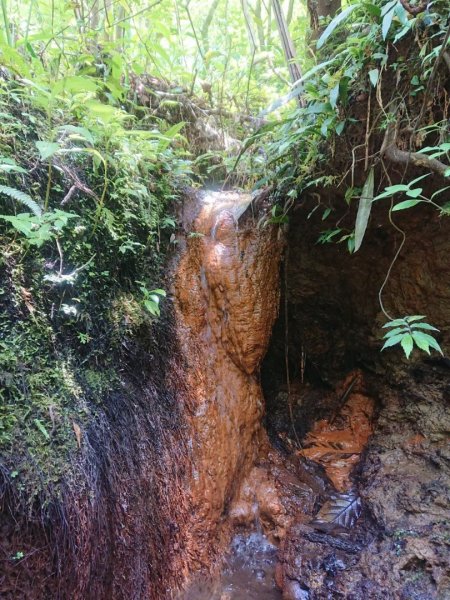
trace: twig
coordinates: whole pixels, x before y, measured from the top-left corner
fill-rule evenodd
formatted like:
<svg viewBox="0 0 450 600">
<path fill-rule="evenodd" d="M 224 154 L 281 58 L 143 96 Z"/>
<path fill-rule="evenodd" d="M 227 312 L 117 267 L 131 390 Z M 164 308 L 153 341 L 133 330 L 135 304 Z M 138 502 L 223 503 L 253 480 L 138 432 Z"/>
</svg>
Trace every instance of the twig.
<svg viewBox="0 0 450 600">
<path fill-rule="evenodd" d="M 334 423 L 339 413 L 345 404 L 358 378 L 356 375 L 352 380 L 343 394 L 339 400 L 336 408 L 329 423 L 330 427 Z"/>
<path fill-rule="evenodd" d="M 289 362 L 289 336 L 288 313 L 288 277 L 287 273 L 288 269 L 289 251 L 289 247 L 286 247 L 284 270 L 284 275 L 285 313 L 285 338 L 284 342 L 285 348 L 285 366 L 287 386 L 289 417 L 290 415 L 291 424 L 298 446 L 302 449 L 302 445 L 297 434 L 294 421 L 291 397 Z"/>
</svg>

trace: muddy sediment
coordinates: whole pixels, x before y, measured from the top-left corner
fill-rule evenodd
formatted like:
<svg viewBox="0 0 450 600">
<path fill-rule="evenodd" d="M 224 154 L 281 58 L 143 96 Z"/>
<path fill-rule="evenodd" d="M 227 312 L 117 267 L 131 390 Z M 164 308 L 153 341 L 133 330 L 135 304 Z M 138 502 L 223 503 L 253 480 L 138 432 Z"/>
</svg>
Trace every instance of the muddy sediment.
<svg viewBox="0 0 450 600">
<path fill-rule="evenodd" d="M 264 404 L 258 369 L 268 347 L 273 324 L 277 315 L 279 298 L 279 265 L 283 245 L 276 229 L 270 226 L 262 230 L 257 227 L 257 217 L 252 215 L 251 196 L 232 192 L 204 192 L 186 200 L 183 216 L 184 235 L 180 238 L 181 254 L 175 270 L 174 287 L 177 334 L 185 366 L 190 444 L 192 448 L 192 473 L 187 485 L 191 504 L 191 512 L 185 525 L 188 552 L 197 568 L 209 568 L 215 556 L 229 540 L 229 521 L 227 512 L 243 478 L 255 463 L 264 435 L 262 424 Z"/>
</svg>

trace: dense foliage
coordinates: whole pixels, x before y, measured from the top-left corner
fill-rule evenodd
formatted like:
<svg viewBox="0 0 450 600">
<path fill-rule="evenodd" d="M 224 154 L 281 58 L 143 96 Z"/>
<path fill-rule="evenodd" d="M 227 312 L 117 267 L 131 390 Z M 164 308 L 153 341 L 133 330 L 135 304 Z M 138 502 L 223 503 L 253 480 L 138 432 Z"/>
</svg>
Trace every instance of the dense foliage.
<svg viewBox="0 0 450 600">
<path fill-rule="evenodd" d="M 313 35 L 308 30 L 309 16 L 305 4 L 292 1 L 281 3 L 304 75 L 291 86 L 292 69 L 285 59 L 271 2 L 229 0 L 206 3 L 198 1 L 58 2 L 51 0 L 0 0 L 2 24 L 0 31 L 0 237 L 3 248 L 1 263 L 0 368 L 1 395 L 0 430 L 4 479 L 31 508 L 39 495 L 42 505 L 57 489 L 64 469 L 79 447 L 82 429 L 113 388 L 118 388 L 131 339 L 150 338 L 164 293 L 162 265 L 174 231 L 173 205 L 182 187 L 224 163 L 229 176 L 235 160 L 224 137 L 246 138 L 239 160 L 247 182 L 274 186 L 279 203 L 272 209 L 272 222 L 285 223 L 290 207 L 306 192 L 332 187 L 341 201 L 359 206 L 356 222 L 343 227 L 338 217 L 322 232 L 319 242 L 342 241 L 352 253 L 361 246 L 373 202 L 390 202 L 389 212 L 412 208 L 421 201 L 448 215 L 445 195 L 449 161 L 448 100 L 448 1 L 437 0 L 415 15 L 399 1 L 348 2 L 339 16 L 320 21 Z M 406 319 L 385 346 L 401 343 L 408 355 L 414 342 L 421 350 L 439 349 L 426 322 L 414 325 L 414 336 Z M 440 181 L 424 189 L 416 173 L 401 181 L 391 181 L 385 167 L 389 160 L 439 175 Z M 218 130 L 223 143 L 211 152 L 197 141 L 199 114 L 204 118 L 202 130 Z M 322 203 L 319 193 L 317 207 L 330 224 L 338 206 Z"/>
</svg>

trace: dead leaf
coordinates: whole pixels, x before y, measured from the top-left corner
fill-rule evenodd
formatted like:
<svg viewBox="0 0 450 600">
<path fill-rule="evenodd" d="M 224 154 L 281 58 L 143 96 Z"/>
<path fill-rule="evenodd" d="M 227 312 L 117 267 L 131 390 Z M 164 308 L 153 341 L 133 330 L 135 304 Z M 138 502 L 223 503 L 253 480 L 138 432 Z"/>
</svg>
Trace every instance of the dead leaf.
<svg viewBox="0 0 450 600">
<path fill-rule="evenodd" d="M 73 429 L 76 437 L 78 448 L 81 449 L 82 432 L 80 426 L 74 421 L 72 422 L 73 426 Z"/>
<path fill-rule="evenodd" d="M 362 509 L 361 500 L 357 494 L 352 492 L 348 493 L 333 494 L 327 502 L 322 507 L 311 524 L 316 525 L 335 526 L 339 527 L 350 528 L 354 526 L 361 513 Z"/>
<path fill-rule="evenodd" d="M 27 308 L 32 315 L 35 311 L 35 309 L 32 303 L 32 296 L 30 291 L 23 287 L 19 288 L 21 289 L 22 298 Z"/>
</svg>

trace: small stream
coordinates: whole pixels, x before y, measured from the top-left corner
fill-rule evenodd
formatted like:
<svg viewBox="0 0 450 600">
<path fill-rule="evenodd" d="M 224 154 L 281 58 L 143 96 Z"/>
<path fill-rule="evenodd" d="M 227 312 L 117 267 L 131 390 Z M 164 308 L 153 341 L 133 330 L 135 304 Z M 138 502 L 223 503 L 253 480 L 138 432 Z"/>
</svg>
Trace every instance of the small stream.
<svg viewBox="0 0 450 600">
<path fill-rule="evenodd" d="M 280 600 L 282 596 L 275 584 L 274 577 L 277 549 L 260 533 L 253 533 L 247 536 L 237 535 L 233 540 L 222 571 L 220 576 L 217 580 L 200 581 L 193 583 L 181 600 Z"/>
</svg>

